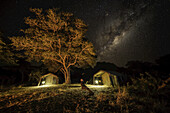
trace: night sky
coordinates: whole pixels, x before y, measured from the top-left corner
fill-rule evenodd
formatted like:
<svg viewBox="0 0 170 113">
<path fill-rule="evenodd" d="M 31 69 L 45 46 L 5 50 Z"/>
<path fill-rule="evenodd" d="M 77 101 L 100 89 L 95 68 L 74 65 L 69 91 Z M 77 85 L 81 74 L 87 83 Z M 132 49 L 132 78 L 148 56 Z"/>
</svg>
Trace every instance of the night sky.
<svg viewBox="0 0 170 113">
<path fill-rule="evenodd" d="M 24 28 L 24 17 L 30 16 L 29 8 L 41 8 L 45 9 L 52 8 L 59 8 L 63 11 L 71 12 L 78 18 L 82 19 L 88 26 L 88 31 L 86 36 L 95 46 L 98 57 L 99 62 L 103 61 L 106 62 L 113 63 L 119 66 L 124 66 L 128 61 L 137 60 L 144 61 L 148 61 L 152 62 L 160 57 L 170 53 L 170 5 L 170 0 L 1 0 L 0 7 L 0 29 L 4 34 L 6 36 L 12 36 L 17 35 L 19 29 Z"/>
</svg>

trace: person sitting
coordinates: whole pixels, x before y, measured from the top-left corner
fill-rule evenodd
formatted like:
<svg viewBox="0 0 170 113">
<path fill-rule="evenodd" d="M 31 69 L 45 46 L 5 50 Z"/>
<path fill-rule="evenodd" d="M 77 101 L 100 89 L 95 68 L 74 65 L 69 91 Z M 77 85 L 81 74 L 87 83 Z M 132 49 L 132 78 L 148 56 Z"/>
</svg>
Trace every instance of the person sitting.
<svg viewBox="0 0 170 113">
<path fill-rule="evenodd" d="M 80 79 L 81 83 L 82 90 L 83 89 L 88 90 L 90 94 L 90 95 L 94 95 L 94 94 L 85 84 L 83 79 Z"/>
</svg>

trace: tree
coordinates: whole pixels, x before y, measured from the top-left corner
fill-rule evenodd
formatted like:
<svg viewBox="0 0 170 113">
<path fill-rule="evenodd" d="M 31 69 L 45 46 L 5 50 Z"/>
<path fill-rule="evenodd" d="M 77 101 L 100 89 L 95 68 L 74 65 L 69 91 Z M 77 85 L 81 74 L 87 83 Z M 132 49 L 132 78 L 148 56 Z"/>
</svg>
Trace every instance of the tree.
<svg viewBox="0 0 170 113">
<path fill-rule="evenodd" d="M 24 33 L 24 36 L 12 37 L 10 38 L 15 49 L 19 51 L 23 51 L 24 49 L 24 54 L 27 56 L 29 61 L 34 60 L 38 61 L 42 61 L 45 64 L 50 65 L 63 73 L 65 78 L 65 83 L 69 84 L 70 82 L 71 84 L 70 73 L 70 67 L 75 66 L 81 68 L 88 66 L 94 66 L 96 60 L 94 48 L 92 43 L 91 43 L 86 39 L 84 35 L 87 30 L 86 31 L 87 26 L 83 21 L 74 17 L 72 13 L 59 12 L 55 9 L 49 9 L 45 11 L 36 8 L 34 9 L 31 8 L 30 11 L 34 13 L 34 18 L 28 17 L 25 18 L 25 22 L 28 26 L 28 28 L 24 30 L 20 30 Z"/>
<path fill-rule="evenodd" d="M 15 60 L 14 56 L 13 52 L 12 52 L 10 47 L 9 44 L 5 43 L 5 41 L 3 41 L 3 35 L 1 31 L 0 34 L 0 63 L 2 64 L 6 64 L 4 65 L 9 64 L 16 64 L 16 58 Z"/>
<path fill-rule="evenodd" d="M 29 75 L 29 81 L 34 81 L 39 82 L 40 79 L 45 72 L 45 68 L 44 70 L 42 66 L 41 68 L 32 70 L 30 74 Z"/>
</svg>

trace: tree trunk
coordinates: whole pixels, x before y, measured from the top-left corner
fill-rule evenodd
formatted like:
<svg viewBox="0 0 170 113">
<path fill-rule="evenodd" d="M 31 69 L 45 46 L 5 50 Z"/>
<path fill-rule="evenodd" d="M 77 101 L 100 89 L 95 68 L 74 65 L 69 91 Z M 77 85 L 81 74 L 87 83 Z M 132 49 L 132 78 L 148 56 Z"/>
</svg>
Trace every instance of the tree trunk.
<svg viewBox="0 0 170 113">
<path fill-rule="evenodd" d="M 68 75 L 65 82 L 67 84 L 71 84 L 71 82 L 70 75 Z"/>
<path fill-rule="evenodd" d="M 66 75 L 65 82 L 67 84 L 71 84 L 71 83 L 70 70 L 71 69 L 67 69 L 66 71 Z"/>
</svg>

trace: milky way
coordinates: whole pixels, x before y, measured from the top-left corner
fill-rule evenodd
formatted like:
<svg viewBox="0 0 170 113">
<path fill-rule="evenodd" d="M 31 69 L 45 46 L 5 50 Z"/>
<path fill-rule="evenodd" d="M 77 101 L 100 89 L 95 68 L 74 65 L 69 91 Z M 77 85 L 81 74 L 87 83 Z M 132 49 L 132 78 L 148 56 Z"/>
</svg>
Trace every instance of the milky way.
<svg viewBox="0 0 170 113">
<path fill-rule="evenodd" d="M 47 9 L 56 7 L 61 9 L 61 10 L 73 13 L 76 17 L 81 19 L 85 21 L 88 26 L 88 30 L 86 36 L 89 40 L 93 43 L 96 50 L 99 62 L 103 61 L 113 63 L 119 66 L 124 66 L 127 62 L 132 60 L 153 61 L 161 56 L 166 54 L 170 54 L 170 31 L 169 33 L 170 25 L 170 16 L 169 18 L 170 10 L 170 0 L 1 0 L 4 1 L 0 3 L 0 30 L 4 31 L 4 35 L 9 36 L 17 35 L 15 34 L 20 30 L 18 29 L 24 28 L 24 17 L 30 16 L 29 9 L 30 7 Z"/>
<path fill-rule="evenodd" d="M 99 60 L 101 60 L 107 58 L 108 58 L 110 52 L 112 53 L 111 56 L 116 56 L 117 51 L 117 47 L 120 43 L 121 45 L 122 40 L 124 41 L 125 39 L 122 38 L 128 37 L 126 36 L 127 32 L 130 32 L 131 28 L 136 25 L 137 21 L 141 18 L 148 9 L 150 7 L 155 4 L 153 3 L 155 2 L 140 2 L 136 4 L 133 4 L 133 6 L 126 8 L 124 8 L 115 14 L 117 17 L 118 18 L 114 18 L 107 26 L 105 22 L 105 28 L 101 30 L 103 30 L 99 36 L 98 40 L 99 48 L 97 52 L 98 52 Z M 105 21 L 107 20 L 107 15 L 105 18 Z M 107 55 L 105 54 L 109 54 L 108 55 L 107 57 L 103 57 Z M 115 60 L 113 59 L 112 61 L 114 62 Z M 110 57 L 109 59 L 111 59 Z"/>
<path fill-rule="evenodd" d="M 154 14 L 155 9 L 162 7 L 161 5 L 165 5 L 165 3 L 160 4 L 158 5 L 157 1 L 151 0 L 153 1 L 147 2 L 140 0 L 137 2 L 133 2 L 133 5 L 129 6 L 130 7 L 123 8 L 114 14 L 117 17 L 112 19 L 108 20 L 109 16 L 105 16 L 105 20 L 109 23 L 105 23 L 105 27 L 102 28 L 100 32 L 97 39 L 97 48 L 101 48 L 97 50 L 98 56 L 98 60 L 101 61 L 111 62 L 121 66 L 125 65 L 128 61 L 133 60 L 147 61 L 154 62 L 154 60 L 160 56 L 165 54 L 170 53 L 170 49 L 166 49 L 170 47 L 170 46 L 167 46 L 163 49 L 163 45 L 162 44 L 158 42 L 158 40 L 162 40 L 161 37 L 167 38 L 167 40 L 165 44 L 168 45 L 169 40 L 168 37 L 170 35 L 165 32 L 167 32 L 165 27 L 163 27 L 164 22 L 168 24 L 168 22 L 164 21 L 162 25 L 162 21 L 158 19 L 155 20 L 155 16 L 156 17 L 161 14 Z M 158 31 L 158 28 L 154 28 L 155 24 L 161 24 L 160 27 L 165 30 L 162 30 L 158 32 L 162 33 L 160 36 L 155 36 L 156 33 L 155 29 Z M 162 15 L 168 15 L 169 9 L 165 8 L 167 12 L 163 12 Z M 164 19 L 169 17 L 164 16 L 166 17 L 159 17 L 160 19 Z M 167 34 L 163 34 L 163 31 L 166 33 Z M 160 51 L 162 48 L 162 52 Z M 165 25 L 168 26 L 170 25 Z"/>
</svg>

